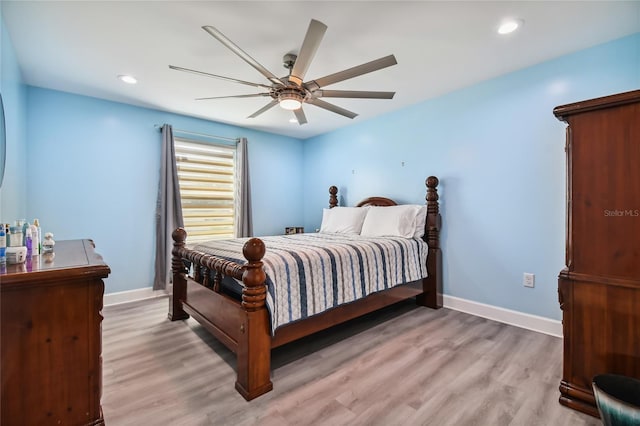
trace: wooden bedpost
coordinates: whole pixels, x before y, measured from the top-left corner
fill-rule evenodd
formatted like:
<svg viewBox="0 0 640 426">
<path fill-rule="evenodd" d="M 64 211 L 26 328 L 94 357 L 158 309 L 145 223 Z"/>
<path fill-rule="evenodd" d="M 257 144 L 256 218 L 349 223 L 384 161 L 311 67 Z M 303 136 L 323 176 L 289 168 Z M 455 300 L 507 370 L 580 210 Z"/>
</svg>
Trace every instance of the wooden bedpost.
<svg viewBox="0 0 640 426">
<path fill-rule="evenodd" d="M 442 255 L 440 247 L 440 240 L 441 218 L 439 211 L 438 195 L 437 188 L 439 182 L 438 178 L 434 176 L 429 176 L 425 182 L 427 189 L 426 199 L 427 205 L 427 217 L 425 227 L 425 241 L 428 243 L 429 249 L 427 261 L 428 277 L 423 280 L 423 286 L 424 294 L 420 295 L 417 299 L 418 304 L 436 309 L 442 307 Z"/>
<path fill-rule="evenodd" d="M 186 231 L 182 228 L 178 228 L 172 232 L 173 243 L 172 256 L 172 265 L 173 291 L 169 298 L 169 309 L 168 318 L 172 321 L 187 319 L 189 316 L 183 309 L 182 302 L 186 300 L 187 292 L 187 283 L 186 278 L 187 270 L 178 251 L 185 246 L 186 236 Z"/>
<path fill-rule="evenodd" d="M 332 208 L 337 206 L 338 205 L 338 201 L 337 196 L 338 188 L 335 186 L 330 186 L 329 191 L 330 196 L 329 199 L 329 207 Z"/>
<path fill-rule="evenodd" d="M 262 259 L 265 253 L 265 246 L 261 239 L 252 238 L 243 245 L 243 254 L 247 260 L 242 277 L 243 284 L 242 297 L 242 305 L 245 317 L 241 320 L 237 351 L 237 379 L 235 387 L 246 400 L 250 400 L 270 391 L 273 387 L 270 376 L 271 337 L 269 315 L 266 306 L 266 296 L 267 292 L 266 279 Z"/>
</svg>

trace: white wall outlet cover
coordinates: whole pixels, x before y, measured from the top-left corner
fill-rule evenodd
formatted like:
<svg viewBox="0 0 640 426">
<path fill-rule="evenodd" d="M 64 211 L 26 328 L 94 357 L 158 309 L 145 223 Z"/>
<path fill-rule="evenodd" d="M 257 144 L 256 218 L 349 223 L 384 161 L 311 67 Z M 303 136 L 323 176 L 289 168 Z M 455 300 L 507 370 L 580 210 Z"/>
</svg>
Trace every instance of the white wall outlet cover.
<svg viewBox="0 0 640 426">
<path fill-rule="evenodd" d="M 525 287 L 529 287 L 533 288 L 535 285 L 535 274 L 531 273 L 524 273 L 523 276 L 523 284 Z"/>
</svg>

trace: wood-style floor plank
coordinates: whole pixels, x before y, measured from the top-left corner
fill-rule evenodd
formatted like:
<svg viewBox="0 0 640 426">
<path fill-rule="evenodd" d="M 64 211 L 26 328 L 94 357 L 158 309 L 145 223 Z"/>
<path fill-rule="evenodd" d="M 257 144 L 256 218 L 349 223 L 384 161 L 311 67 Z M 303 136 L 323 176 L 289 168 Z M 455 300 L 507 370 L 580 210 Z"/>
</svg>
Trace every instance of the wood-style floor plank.
<svg viewBox="0 0 640 426">
<path fill-rule="evenodd" d="M 500 425 L 600 425 L 599 420 L 558 405 L 558 387 L 561 377 L 562 343 L 560 339 L 447 309 L 435 311 L 406 302 L 275 349 L 272 356 L 274 390 L 248 403 L 235 391 L 235 357 L 193 320 L 170 322 L 167 318 L 168 299 L 162 298 L 105 308 L 103 327 L 103 391 L 102 404 L 107 425 L 279 425 L 435 425 L 439 426 Z"/>
</svg>

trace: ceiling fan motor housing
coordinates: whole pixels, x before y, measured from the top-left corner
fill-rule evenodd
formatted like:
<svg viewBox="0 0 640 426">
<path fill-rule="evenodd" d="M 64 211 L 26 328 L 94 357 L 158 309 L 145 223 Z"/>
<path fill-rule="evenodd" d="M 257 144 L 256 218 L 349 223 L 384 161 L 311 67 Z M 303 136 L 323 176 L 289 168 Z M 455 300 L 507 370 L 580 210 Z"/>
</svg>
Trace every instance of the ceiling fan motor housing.
<svg viewBox="0 0 640 426">
<path fill-rule="evenodd" d="M 290 53 L 288 53 L 283 56 L 283 66 L 288 69 L 291 70 L 293 67 L 296 61 L 297 57 L 297 55 Z"/>
</svg>

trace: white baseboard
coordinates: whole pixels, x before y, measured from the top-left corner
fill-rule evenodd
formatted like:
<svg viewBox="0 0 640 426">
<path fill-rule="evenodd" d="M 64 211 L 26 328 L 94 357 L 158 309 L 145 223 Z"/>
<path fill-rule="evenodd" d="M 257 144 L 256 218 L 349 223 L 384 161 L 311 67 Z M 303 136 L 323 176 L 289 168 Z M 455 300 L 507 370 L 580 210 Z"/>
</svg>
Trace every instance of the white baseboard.
<svg viewBox="0 0 640 426">
<path fill-rule="evenodd" d="M 161 297 L 165 296 L 168 294 L 166 290 L 158 290 L 154 291 L 151 286 L 143 288 L 126 291 L 105 294 L 103 301 L 104 306 L 109 306 L 136 301 Z"/>
<path fill-rule="evenodd" d="M 555 320 L 481 303 L 443 294 L 443 306 L 447 308 L 530 330 L 558 337 L 563 336 L 561 321 Z M 155 291 L 150 287 L 140 289 L 104 294 L 104 305 L 109 306 L 136 301 L 168 296 L 168 290 L 159 290 Z"/>
<path fill-rule="evenodd" d="M 524 313 L 481 303 L 443 294 L 443 306 L 447 308 L 508 324 L 557 337 L 563 337 L 562 325 L 561 321 Z"/>
</svg>

